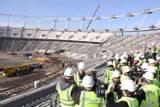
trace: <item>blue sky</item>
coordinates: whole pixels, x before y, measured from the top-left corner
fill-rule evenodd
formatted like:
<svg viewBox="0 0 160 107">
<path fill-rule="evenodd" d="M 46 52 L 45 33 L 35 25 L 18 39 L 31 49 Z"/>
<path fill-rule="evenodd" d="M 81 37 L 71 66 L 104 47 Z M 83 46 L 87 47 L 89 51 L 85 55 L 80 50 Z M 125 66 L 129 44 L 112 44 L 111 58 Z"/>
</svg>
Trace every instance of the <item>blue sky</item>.
<svg viewBox="0 0 160 107">
<path fill-rule="evenodd" d="M 135 12 L 147 9 L 151 9 L 153 8 L 160 7 L 160 1 L 158 0 L 102 0 L 54 0 L 1 0 L 0 5 L 0 13 L 12 14 L 23 15 L 37 16 L 56 17 L 83 17 L 83 16 L 87 17 L 91 17 L 93 14 L 97 6 L 101 3 L 101 5 L 96 15 L 97 16 L 107 16 L 121 14 L 126 13 Z M 160 12 L 156 12 L 155 14 L 149 16 L 144 25 L 142 26 L 148 26 L 152 24 L 156 24 L 160 18 Z M 134 18 L 131 24 L 128 24 L 128 27 L 133 27 L 139 24 L 139 23 L 143 17 L 142 15 Z M 122 25 L 125 21 L 125 18 L 121 19 L 117 19 L 117 23 L 116 20 L 113 25 L 113 27 L 118 28 L 123 27 L 118 25 Z M 51 26 L 51 21 L 41 21 L 41 25 Z M 7 21 L 7 19 L 1 16 L 0 17 L 0 22 L 2 23 Z M 78 27 L 81 22 L 76 22 L 76 24 L 74 24 L 74 20 L 71 25 Z M 36 26 L 36 19 L 31 19 L 33 20 L 29 22 L 30 18 L 27 23 L 32 23 L 32 21 L 33 21 Z M 65 23 L 65 21 L 63 22 L 64 21 L 60 22 L 59 23 L 59 27 L 66 26 L 61 24 L 60 23 Z M 20 19 L 13 18 L 12 20 L 13 22 Z M 109 20 L 107 21 L 106 22 L 106 27 L 108 26 L 107 23 L 108 24 L 110 20 Z M 91 27 L 93 27 L 95 22 L 91 23 Z M 105 25 L 100 26 L 99 24 L 99 28 L 103 27 L 104 29 Z M 87 21 L 85 26 L 86 27 L 87 25 Z"/>
</svg>

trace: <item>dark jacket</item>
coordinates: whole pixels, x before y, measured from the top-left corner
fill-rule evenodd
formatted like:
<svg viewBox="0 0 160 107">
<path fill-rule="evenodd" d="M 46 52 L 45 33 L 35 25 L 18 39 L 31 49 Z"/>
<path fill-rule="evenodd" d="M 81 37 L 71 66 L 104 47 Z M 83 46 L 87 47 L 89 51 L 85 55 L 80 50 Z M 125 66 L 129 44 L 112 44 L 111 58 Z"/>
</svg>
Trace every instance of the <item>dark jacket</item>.
<svg viewBox="0 0 160 107">
<path fill-rule="evenodd" d="M 129 107 L 128 103 L 124 101 L 116 102 L 114 102 L 114 96 L 112 92 L 111 92 L 107 94 L 107 102 L 106 107 Z M 135 96 L 131 96 L 131 97 L 136 98 Z"/>
</svg>

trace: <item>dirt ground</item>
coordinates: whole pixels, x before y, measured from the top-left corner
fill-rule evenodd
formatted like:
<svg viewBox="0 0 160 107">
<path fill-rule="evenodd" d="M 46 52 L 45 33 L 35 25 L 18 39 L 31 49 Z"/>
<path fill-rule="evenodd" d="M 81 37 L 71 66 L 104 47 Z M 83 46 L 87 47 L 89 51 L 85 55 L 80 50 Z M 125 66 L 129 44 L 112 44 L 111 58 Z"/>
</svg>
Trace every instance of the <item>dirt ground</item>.
<svg viewBox="0 0 160 107">
<path fill-rule="evenodd" d="M 22 76 L 18 77 L 5 77 L 1 75 L 0 76 L 0 90 L 1 90 L 12 87 L 17 87 L 21 85 L 23 85 L 29 83 L 29 82 L 34 80 L 38 80 L 46 75 L 55 71 L 59 71 L 63 69 L 61 68 L 59 68 L 59 64 L 63 61 L 64 63 L 64 58 L 66 62 L 70 62 L 72 60 L 70 59 L 69 59 L 62 57 L 59 55 L 50 55 L 52 56 L 48 56 L 51 60 L 52 58 L 52 63 L 46 63 L 44 64 L 44 68 L 40 70 L 32 72 L 32 73 Z M 7 66 L 11 66 L 20 64 L 29 63 L 35 62 L 30 59 L 28 59 L 24 57 L 21 55 L 11 55 L 7 53 L 0 53 L 0 67 Z"/>
</svg>

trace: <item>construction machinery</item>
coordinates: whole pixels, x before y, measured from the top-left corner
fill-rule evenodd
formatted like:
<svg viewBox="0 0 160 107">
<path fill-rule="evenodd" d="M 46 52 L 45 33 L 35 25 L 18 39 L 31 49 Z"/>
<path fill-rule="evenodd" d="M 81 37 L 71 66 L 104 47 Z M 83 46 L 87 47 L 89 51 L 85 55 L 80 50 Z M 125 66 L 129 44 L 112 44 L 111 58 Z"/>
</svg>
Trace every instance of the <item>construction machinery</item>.
<svg viewBox="0 0 160 107">
<path fill-rule="evenodd" d="M 15 66 L 3 67 L 2 70 L 2 75 L 4 76 L 8 76 L 6 77 L 11 76 L 19 76 L 31 73 L 34 69 L 41 68 L 42 68 L 42 64 L 38 63 L 34 63 L 32 64 L 24 64 Z"/>
</svg>

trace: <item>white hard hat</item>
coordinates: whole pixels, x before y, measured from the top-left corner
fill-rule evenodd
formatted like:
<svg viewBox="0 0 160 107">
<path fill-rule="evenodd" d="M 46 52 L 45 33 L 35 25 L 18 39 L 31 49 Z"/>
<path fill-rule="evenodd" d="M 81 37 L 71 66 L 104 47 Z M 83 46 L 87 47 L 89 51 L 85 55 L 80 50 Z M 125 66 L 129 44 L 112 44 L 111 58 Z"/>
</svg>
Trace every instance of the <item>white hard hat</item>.
<svg viewBox="0 0 160 107">
<path fill-rule="evenodd" d="M 142 53 L 141 58 L 145 58 L 144 53 L 143 55 Z"/>
<path fill-rule="evenodd" d="M 149 64 L 154 64 L 155 62 L 155 60 L 153 59 L 149 59 Z"/>
<path fill-rule="evenodd" d="M 85 66 L 84 62 L 80 62 L 78 65 L 78 69 L 81 70 L 79 69 L 84 70 Z"/>
<path fill-rule="evenodd" d="M 136 55 L 139 57 L 141 57 L 141 54 Z"/>
<path fill-rule="evenodd" d="M 154 76 L 155 75 L 151 72 L 147 72 L 142 76 L 146 79 L 149 80 L 153 80 Z"/>
<path fill-rule="evenodd" d="M 121 59 L 120 63 L 127 63 L 127 60 L 125 59 Z"/>
<path fill-rule="evenodd" d="M 127 91 L 132 92 L 136 91 L 137 87 L 136 83 L 132 80 L 126 80 L 122 83 L 121 90 L 129 90 Z"/>
<path fill-rule="evenodd" d="M 147 69 L 148 72 L 156 73 L 156 68 L 153 66 L 148 66 Z"/>
<path fill-rule="evenodd" d="M 119 75 L 121 75 L 119 71 L 115 70 L 112 75 L 112 78 L 116 78 L 121 76 Z"/>
<path fill-rule="evenodd" d="M 66 69 L 64 73 L 65 76 L 74 76 L 74 72 L 72 68 L 71 69 L 70 67 Z"/>
<path fill-rule="evenodd" d="M 119 60 L 120 59 L 119 54 L 116 54 L 115 57 L 116 60 Z"/>
<path fill-rule="evenodd" d="M 87 87 L 92 87 L 95 83 L 92 78 L 93 77 L 91 77 L 87 75 L 83 78 L 82 82 L 82 86 Z"/>
<path fill-rule="evenodd" d="M 130 51 L 130 53 L 133 53 L 133 51 Z"/>
<path fill-rule="evenodd" d="M 139 61 L 140 60 L 139 57 L 135 57 L 134 59 L 135 61 Z"/>
<path fill-rule="evenodd" d="M 143 63 L 141 67 L 141 68 L 146 69 L 147 69 L 148 65 L 148 63 Z"/>
<path fill-rule="evenodd" d="M 158 56 L 157 55 L 156 60 L 160 60 L 160 56 Z"/>
<path fill-rule="evenodd" d="M 131 69 L 129 67 L 125 67 L 127 68 L 124 68 L 124 71 L 125 73 L 130 72 Z"/>
<path fill-rule="evenodd" d="M 148 47 L 149 48 L 151 48 L 150 44 Z"/>
<path fill-rule="evenodd" d="M 108 61 L 107 64 L 108 66 L 113 65 L 112 62 L 113 61 Z"/>
<path fill-rule="evenodd" d="M 138 50 L 135 50 L 135 53 L 138 53 Z"/>
</svg>

